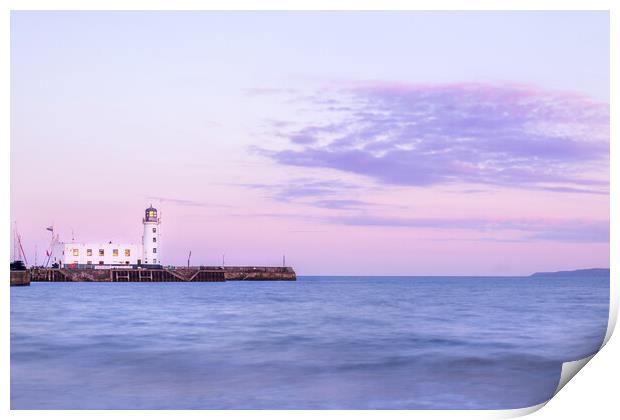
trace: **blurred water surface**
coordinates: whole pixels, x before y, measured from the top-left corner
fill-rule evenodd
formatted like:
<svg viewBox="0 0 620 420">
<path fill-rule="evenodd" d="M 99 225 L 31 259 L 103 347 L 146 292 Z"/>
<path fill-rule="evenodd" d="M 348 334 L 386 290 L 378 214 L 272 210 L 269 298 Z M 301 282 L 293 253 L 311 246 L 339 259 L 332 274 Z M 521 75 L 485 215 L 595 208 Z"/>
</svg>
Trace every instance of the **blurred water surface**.
<svg viewBox="0 0 620 420">
<path fill-rule="evenodd" d="M 537 404 L 551 397 L 559 379 L 562 362 L 583 358 L 597 351 L 606 332 L 609 303 L 609 278 L 407 277 L 300 277 L 297 282 L 157 283 L 34 283 L 29 287 L 11 288 L 11 409 L 479 409 L 518 408 Z"/>
</svg>

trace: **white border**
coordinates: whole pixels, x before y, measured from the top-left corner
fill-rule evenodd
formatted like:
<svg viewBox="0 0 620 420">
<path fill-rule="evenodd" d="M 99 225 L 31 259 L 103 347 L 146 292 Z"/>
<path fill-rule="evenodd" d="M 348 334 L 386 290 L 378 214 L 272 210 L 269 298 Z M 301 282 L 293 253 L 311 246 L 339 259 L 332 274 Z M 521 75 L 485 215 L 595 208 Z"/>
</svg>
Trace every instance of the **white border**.
<svg viewBox="0 0 620 420">
<path fill-rule="evenodd" d="M 41 0 L 21 1 L 10 0 L 2 3 L 0 58 L 4 62 L 0 69 L 4 94 L 0 112 L 0 125 L 3 135 L 0 171 L 3 175 L 2 192 L 4 197 L 9 197 L 10 179 L 10 126 L 10 73 L 9 69 L 10 41 L 10 10 L 262 10 L 610 10 L 612 19 L 611 76 L 611 109 L 612 113 L 611 140 L 617 132 L 618 110 L 615 106 L 616 99 L 618 63 L 616 22 L 617 14 L 612 0 L 566 0 L 562 1 L 542 0 L 447 0 L 441 1 L 385 0 L 379 1 L 357 0 L 266 0 L 262 1 L 242 0 L 217 1 L 209 0 L 146 1 L 134 0 L 85 1 L 69 0 L 45 1 Z M 574 395 L 570 385 L 551 401 L 548 408 L 535 414 L 540 418 L 547 416 L 566 418 L 575 418 L 579 416 L 617 412 L 616 398 L 613 385 L 618 381 L 611 375 L 619 373 L 618 361 L 619 347 L 613 340 L 592 362 L 598 371 L 583 372 L 584 379 L 579 385 L 589 382 L 589 387 L 580 391 L 580 395 Z M 9 366 L 9 288 L 6 284 L 2 294 L 3 310 L 1 323 L 5 338 L 1 347 L 1 368 L 5 376 L 0 389 L 1 410 L 16 418 L 71 418 L 76 417 L 108 418 L 112 413 L 108 411 L 9 411 L 9 392 L 10 386 Z M 328 418 L 340 418 L 344 416 L 394 418 L 501 418 L 513 417 L 534 412 L 546 404 L 518 410 L 463 411 L 324 411 L 319 414 Z M 212 418 L 248 417 L 270 419 L 310 418 L 320 413 L 311 411 L 195 411 L 114 411 L 114 416 L 137 418 L 202 417 L 206 414 Z M 620 209 L 617 197 L 618 157 L 612 140 L 611 145 L 611 214 L 619 214 Z M 605 341 L 607 343 L 615 326 L 618 307 L 618 287 L 614 269 L 616 262 L 612 260 L 610 320 Z M 4 239 L 0 245 L 6 261 L 10 256 L 10 205 L 8 199 L 2 209 L 4 220 L 0 233 Z M 617 223 L 611 218 L 611 255 L 617 255 Z M 588 407 L 594 402 L 597 406 Z"/>
</svg>

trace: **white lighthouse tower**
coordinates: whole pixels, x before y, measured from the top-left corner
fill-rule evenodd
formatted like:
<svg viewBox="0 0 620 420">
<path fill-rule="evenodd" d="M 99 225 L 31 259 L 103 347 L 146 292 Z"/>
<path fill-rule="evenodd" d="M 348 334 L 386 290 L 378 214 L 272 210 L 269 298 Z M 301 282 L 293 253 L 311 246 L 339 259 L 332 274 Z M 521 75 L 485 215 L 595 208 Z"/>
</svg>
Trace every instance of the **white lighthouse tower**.
<svg viewBox="0 0 620 420">
<path fill-rule="evenodd" d="M 160 219 L 158 216 L 157 210 L 151 206 L 145 210 L 145 216 L 143 219 L 144 230 L 143 237 L 143 264 L 161 264 L 161 254 L 160 231 Z"/>
</svg>

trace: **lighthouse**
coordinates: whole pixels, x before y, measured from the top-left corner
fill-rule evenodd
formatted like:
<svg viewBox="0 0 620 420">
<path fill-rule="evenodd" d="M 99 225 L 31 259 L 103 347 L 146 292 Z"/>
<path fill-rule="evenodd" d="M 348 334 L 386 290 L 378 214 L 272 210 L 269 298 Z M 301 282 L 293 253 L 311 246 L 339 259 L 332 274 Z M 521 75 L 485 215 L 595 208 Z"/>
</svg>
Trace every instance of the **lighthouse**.
<svg viewBox="0 0 620 420">
<path fill-rule="evenodd" d="M 145 215 L 143 219 L 144 232 L 143 235 L 143 260 L 144 264 L 161 264 L 160 256 L 161 254 L 160 231 L 160 219 L 157 210 L 151 206 L 145 210 Z"/>
</svg>

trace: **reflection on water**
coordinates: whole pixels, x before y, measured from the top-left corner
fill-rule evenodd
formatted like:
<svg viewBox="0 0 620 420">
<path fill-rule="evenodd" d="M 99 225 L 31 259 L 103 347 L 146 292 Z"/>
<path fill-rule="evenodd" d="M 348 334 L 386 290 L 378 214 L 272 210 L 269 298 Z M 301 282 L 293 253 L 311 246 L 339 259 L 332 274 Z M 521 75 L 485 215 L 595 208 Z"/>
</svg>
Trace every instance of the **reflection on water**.
<svg viewBox="0 0 620 420">
<path fill-rule="evenodd" d="M 347 409 L 468 409 L 518 408 L 540 403 L 551 397 L 558 381 L 562 362 L 589 356 L 599 348 L 607 326 L 610 279 L 362 277 L 302 277 L 296 282 L 164 283 L 35 283 L 27 288 L 11 288 L 11 408 L 112 409 L 284 409 L 340 408 Z"/>
</svg>

